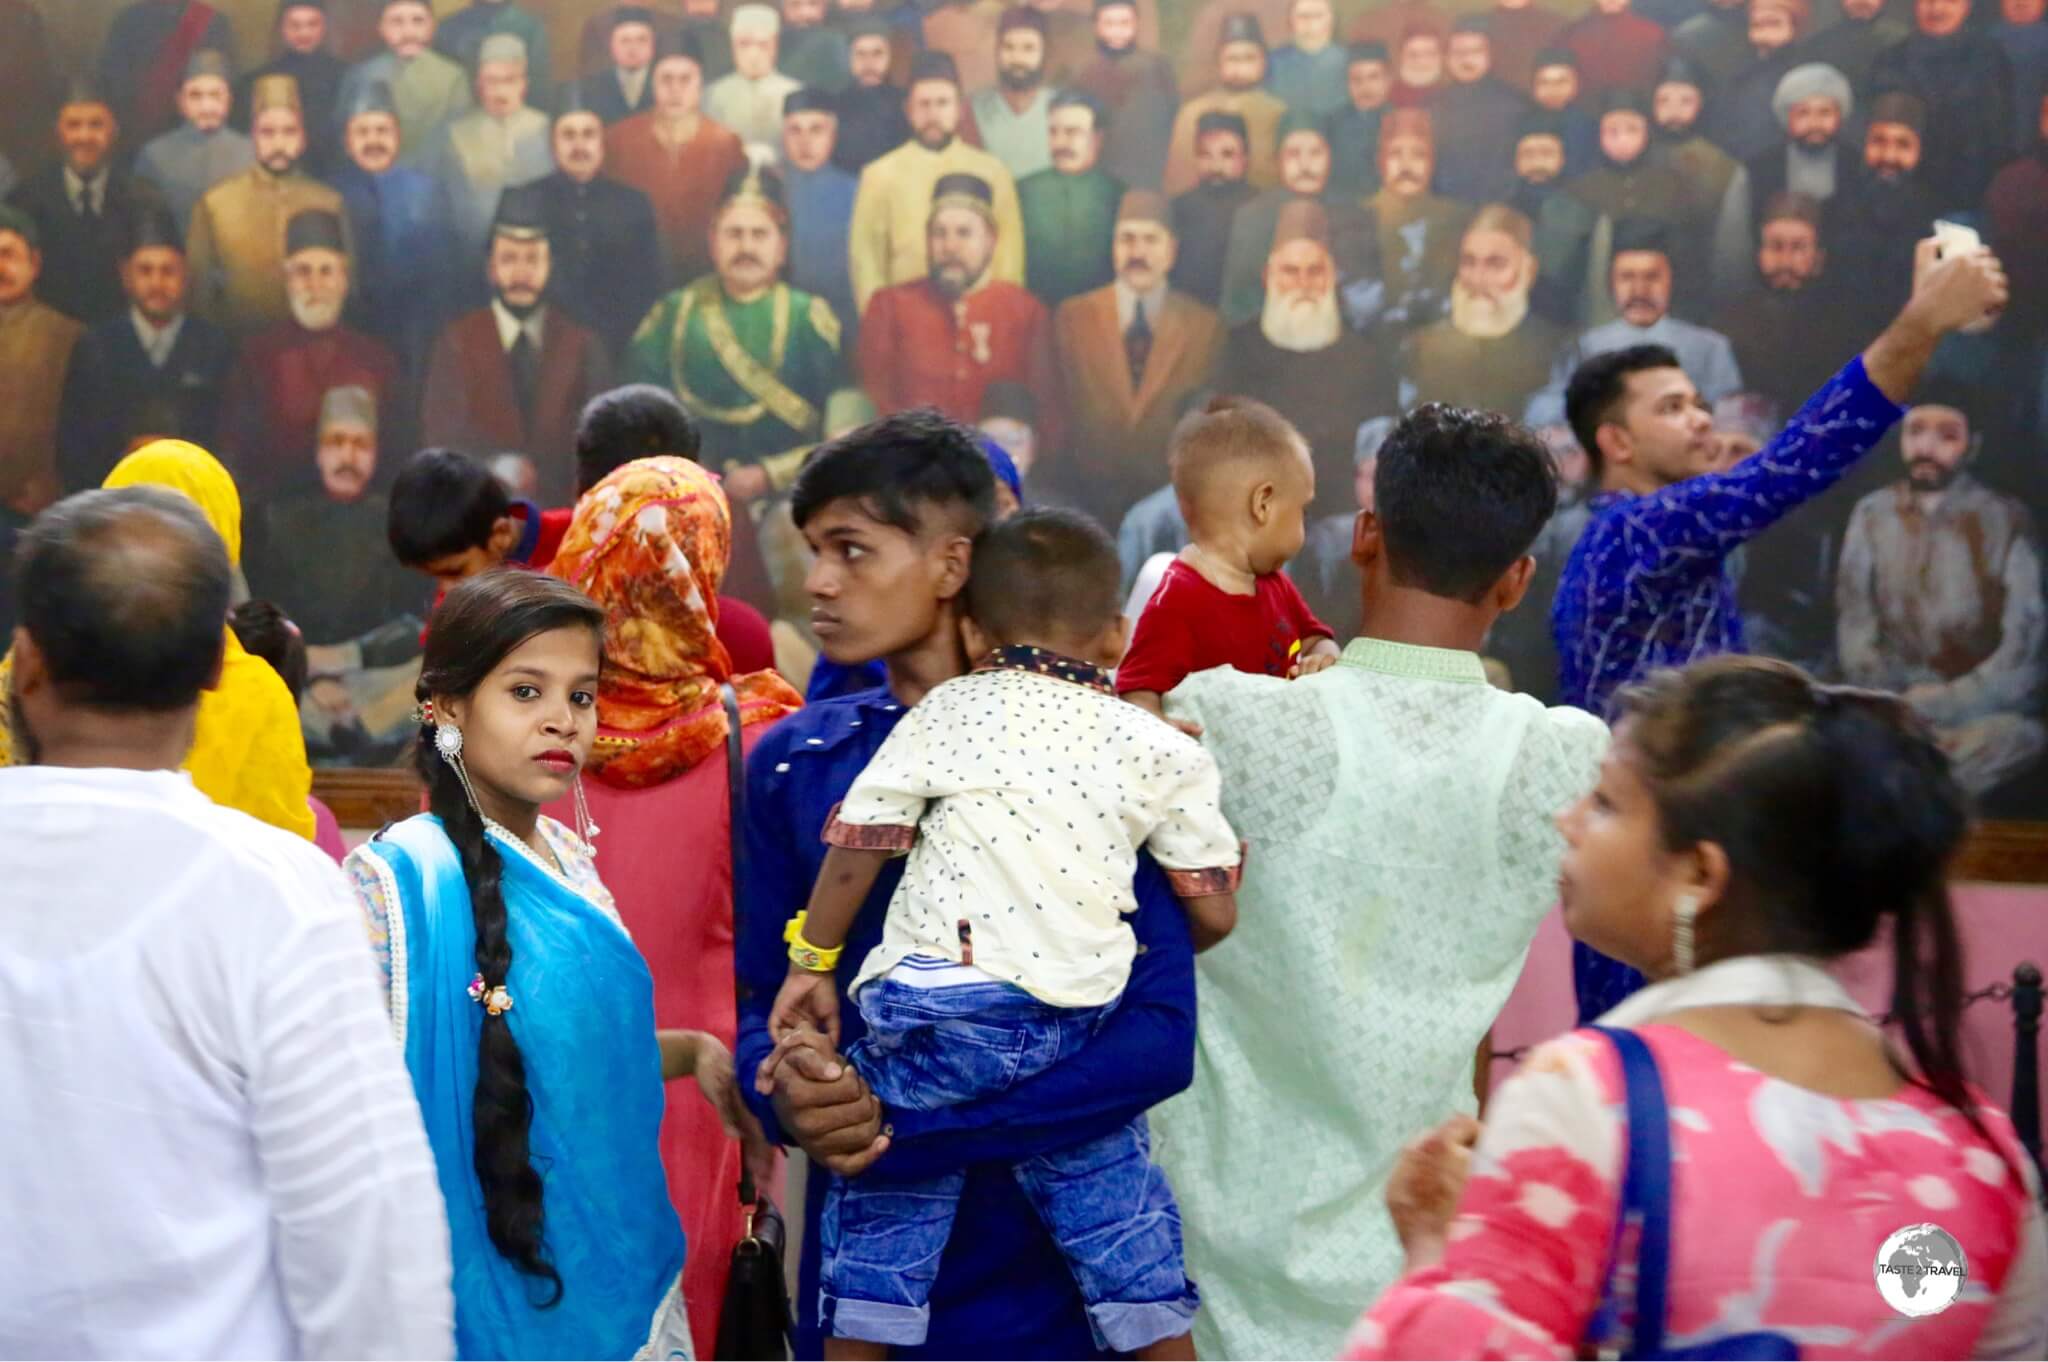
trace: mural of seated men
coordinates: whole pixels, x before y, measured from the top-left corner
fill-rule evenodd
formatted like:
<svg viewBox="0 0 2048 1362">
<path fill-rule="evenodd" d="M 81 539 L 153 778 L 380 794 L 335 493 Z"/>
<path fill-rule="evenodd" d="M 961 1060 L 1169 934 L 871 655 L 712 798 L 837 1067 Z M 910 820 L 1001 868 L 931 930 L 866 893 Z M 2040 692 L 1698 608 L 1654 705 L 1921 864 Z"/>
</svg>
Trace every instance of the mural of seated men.
<svg viewBox="0 0 2048 1362">
<path fill-rule="evenodd" d="M 308 644 L 309 680 L 300 709 L 309 758 L 317 766 L 383 766 L 404 759 L 418 730 L 410 717 L 427 587 L 399 564 L 386 544 L 387 497 L 375 487 L 379 452 L 377 399 L 363 387 L 328 390 L 322 398 L 316 451 L 318 489 L 280 498 L 259 510 L 249 574 L 253 594 L 278 602 L 299 625 Z"/>
<path fill-rule="evenodd" d="M 1463 237 L 1457 274 L 1452 282 L 1450 315 L 1411 335 L 1405 348 L 1400 400 L 1404 411 L 1429 402 L 1446 402 L 1517 415 L 1548 379 L 1552 361 L 1567 339 L 1560 329 L 1531 310 L 1531 296 L 1539 268 L 1529 219 L 1511 207 L 1492 203 L 1479 211 Z"/>
<path fill-rule="evenodd" d="M 2020 502 L 1982 486 L 1968 471 L 1981 443 L 1971 414 L 1983 411 L 1983 398 L 1964 385 L 1934 380 L 1917 393 L 1901 427 L 1904 479 L 1865 497 L 1855 508 L 1846 533 L 1837 580 L 1837 640 L 1842 672 L 1854 684 L 1896 691 L 1934 727 L 1965 788 L 1982 797 L 2035 766 L 2048 741 L 2038 710 L 2044 667 L 2044 612 L 2040 561 L 2030 514 Z"/>
<path fill-rule="evenodd" d="M 1661 344 L 1673 350 L 1685 372 L 1709 403 L 1744 390 L 1742 379 L 1729 339 L 1720 333 L 1671 316 L 1674 276 L 1669 234 L 1661 224 L 1628 219 L 1614 225 L 1608 278 L 1616 318 L 1584 332 L 1574 344 L 1559 352 L 1549 384 L 1530 400 L 1526 420 L 1536 427 L 1562 424 L 1564 415 L 1564 392 L 1571 375 L 1586 358 L 1642 344 Z"/>
<path fill-rule="evenodd" d="M 1396 394 L 1391 362 L 1382 343 L 1345 326 L 1339 304 L 1340 276 L 1332 252 L 1328 211 L 1316 201 L 1300 200 L 1283 206 L 1270 248 L 1265 279 L 1265 301 L 1260 317 L 1230 330 L 1218 369 L 1238 394 L 1253 397 L 1289 414 L 1310 446 L 1316 473 L 1315 514 L 1328 514 L 1350 505 L 1356 430 L 1367 418 L 1392 413 Z"/>
</svg>

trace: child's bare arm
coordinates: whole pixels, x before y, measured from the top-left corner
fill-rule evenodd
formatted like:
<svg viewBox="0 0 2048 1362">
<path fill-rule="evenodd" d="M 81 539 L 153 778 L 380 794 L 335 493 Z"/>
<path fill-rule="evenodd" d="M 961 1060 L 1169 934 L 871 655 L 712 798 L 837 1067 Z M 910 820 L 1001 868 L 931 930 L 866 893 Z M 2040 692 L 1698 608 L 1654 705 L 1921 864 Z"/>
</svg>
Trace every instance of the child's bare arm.
<svg viewBox="0 0 2048 1362">
<path fill-rule="evenodd" d="M 839 999 L 833 973 L 809 971 L 792 962 L 770 1011 L 767 1026 L 770 1036 L 779 1040 L 794 1029 L 806 1024 L 826 1035 L 836 1049 L 839 1038 Z"/>
<path fill-rule="evenodd" d="M 811 897 L 798 941 L 805 946 L 828 952 L 840 948 L 891 852 L 884 850 L 869 850 L 833 846 L 828 849 Z M 771 1036 L 778 1037 L 801 1020 L 808 1020 L 837 1044 L 839 1029 L 839 1000 L 832 972 L 807 969 L 793 961 L 767 1021 Z"/>
<path fill-rule="evenodd" d="M 1320 635 L 1300 656 L 1293 673 L 1294 677 L 1305 677 L 1326 669 L 1335 664 L 1341 655 L 1341 650 L 1333 638 Z"/>
<path fill-rule="evenodd" d="M 828 848 L 807 909 L 803 938 L 811 945 L 828 950 L 840 947 L 883 868 L 894 852 L 851 848 L 834 845 Z"/>
<path fill-rule="evenodd" d="M 1168 716 L 1163 709 L 1163 697 L 1157 691 L 1134 691 L 1124 693 L 1122 698 L 1140 706 L 1188 736 L 1199 740 L 1203 735 L 1203 727 L 1193 720 Z"/>
<path fill-rule="evenodd" d="M 1218 893 L 1181 897 L 1181 903 L 1188 915 L 1194 948 L 1198 954 L 1223 941 L 1234 929 L 1237 919 L 1237 908 L 1234 890 Z"/>
</svg>

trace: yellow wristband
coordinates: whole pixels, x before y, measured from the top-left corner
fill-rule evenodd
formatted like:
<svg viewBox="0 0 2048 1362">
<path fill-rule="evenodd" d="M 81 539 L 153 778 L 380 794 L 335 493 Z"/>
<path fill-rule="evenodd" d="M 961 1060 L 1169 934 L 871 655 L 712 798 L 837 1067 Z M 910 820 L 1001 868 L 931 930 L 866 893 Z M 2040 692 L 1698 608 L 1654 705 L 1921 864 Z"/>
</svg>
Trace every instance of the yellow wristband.
<svg viewBox="0 0 2048 1362">
<path fill-rule="evenodd" d="M 799 911 L 785 927 L 784 939 L 789 945 L 788 959 L 799 968 L 808 972 L 829 973 L 835 971 L 844 947 L 826 948 L 818 947 L 805 940 L 802 933 L 807 917 L 807 911 Z"/>
</svg>

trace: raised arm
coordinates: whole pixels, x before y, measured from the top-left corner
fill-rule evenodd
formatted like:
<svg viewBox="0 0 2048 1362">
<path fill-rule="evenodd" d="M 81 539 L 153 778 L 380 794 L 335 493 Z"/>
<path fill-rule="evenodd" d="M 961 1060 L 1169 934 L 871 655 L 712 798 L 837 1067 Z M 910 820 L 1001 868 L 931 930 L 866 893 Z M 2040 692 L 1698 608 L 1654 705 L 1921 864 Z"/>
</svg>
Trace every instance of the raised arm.
<svg viewBox="0 0 2048 1362">
<path fill-rule="evenodd" d="M 1941 338 L 2003 305 L 2007 295 L 2004 271 L 1987 249 L 1935 261 L 1933 239 L 1920 243 L 1914 294 L 1896 320 L 1868 348 L 1810 398 L 1791 422 L 1761 451 L 1726 471 L 1692 478 L 1635 499 L 1617 513 L 1617 527 L 1638 559 L 1644 544 L 1655 545 L 1657 560 L 1649 570 L 1676 568 L 1702 555 L 1722 556 L 1762 532 L 1804 502 L 1833 486 L 1889 429 L 1924 370 Z"/>
<path fill-rule="evenodd" d="M 1139 909 L 1131 921 L 1140 947 L 1123 998 L 1086 1047 L 1073 1057 L 993 1098 L 929 1112 L 888 1112 L 894 1142 L 880 1165 L 894 1177 L 920 1177 L 985 1162 L 1010 1163 L 1110 1133 L 1192 1083 L 1196 1016 L 1193 954 L 1187 922 L 1163 874 L 1148 856 L 1141 856 L 1136 886 Z"/>
<path fill-rule="evenodd" d="M 1914 292 L 1899 316 L 1867 349 L 1862 357 L 1869 381 L 1894 403 L 1903 403 L 1918 382 L 1941 339 L 2004 306 L 2008 296 L 2006 276 L 1999 261 L 1985 248 L 1936 261 L 1937 241 L 1930 237 L 1916 246 Z"/>
</svg>

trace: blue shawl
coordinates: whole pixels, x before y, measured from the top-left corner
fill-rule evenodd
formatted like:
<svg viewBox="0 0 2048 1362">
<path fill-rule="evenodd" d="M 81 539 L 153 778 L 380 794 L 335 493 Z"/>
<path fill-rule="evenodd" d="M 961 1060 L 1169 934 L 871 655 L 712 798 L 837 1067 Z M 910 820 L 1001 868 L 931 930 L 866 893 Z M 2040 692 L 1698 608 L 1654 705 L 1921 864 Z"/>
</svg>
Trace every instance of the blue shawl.
<svg viewBox="0 0 2048 1362">
<path fill-rule="evenodd" d="M 516 1005 L 507 1017 L 522 1054 L 533 1107 L 531 1158 L 544 1183 L 544 1248 L 563 1281 L 562 1298 L 545 1310 L 550 1284 L 521 1272 L 491 1244 L 474 1159 L 472 1112 L 483 1010 L 466 992 L 474 973 L 474 922 L 459 856 L 437 817 L 423 814 L 392 827 L 367 846 L 391 869 L 403 914 L 392 914 L 393 980 L 406 1062 L 422 1112 L 450 1222 L 459 1358 L 628 1358 L 646 1343 L 653 1318 L 684 1265 L 685 1241 L 669 1197 L 657 1144 L 665 1100 L 654 1018 L 651 974 L 627 934 L 600 910 L 495 831 L 513 962 L 507 985 Z"/>
</svg>

